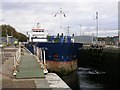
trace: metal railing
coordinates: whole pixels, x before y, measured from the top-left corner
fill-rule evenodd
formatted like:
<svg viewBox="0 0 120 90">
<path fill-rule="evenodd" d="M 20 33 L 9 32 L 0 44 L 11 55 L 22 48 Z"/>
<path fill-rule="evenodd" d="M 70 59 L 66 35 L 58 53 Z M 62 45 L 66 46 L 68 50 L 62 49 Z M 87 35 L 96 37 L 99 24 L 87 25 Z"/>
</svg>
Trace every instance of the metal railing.
<svg viewBox="0 0 120 90">
<path fill-rule="evenodd" d="M 16 76 L 18 71 L 17 70 L 17 66 L 19 66 L 21 58 L 21 46 L 19 46 L 19 47 L 14 54 L 13 61 L 14 59 L 13 63 L 14 61 L 13 66 L 14 64 L 13 75 Z"/>
<path fill-rule="evenodd" d="M 46 49 L 45 48 L 41 48 L 34 46 L 34 51 L 35 49 L 34 53 L 38 61 L 38 63 L 42 66 L 40 67 L 44 69 L 44 71 L 45 74 L 48 73 L 46 60 L 45 51 Z"/>
</svg>

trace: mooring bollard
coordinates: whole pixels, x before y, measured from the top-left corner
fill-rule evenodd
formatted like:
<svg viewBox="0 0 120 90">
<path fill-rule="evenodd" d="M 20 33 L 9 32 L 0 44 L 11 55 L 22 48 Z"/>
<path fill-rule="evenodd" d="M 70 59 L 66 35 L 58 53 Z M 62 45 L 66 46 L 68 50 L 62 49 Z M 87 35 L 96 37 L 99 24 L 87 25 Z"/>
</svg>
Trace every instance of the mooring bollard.
<svg viewBox="0 0 120 90">
<path fill-rule="evenodd" d="M 16 67 L 14 67 L 13 74 L 15 76 L 16 76 L 18 71 L 17 71 Z"/>
</svg>

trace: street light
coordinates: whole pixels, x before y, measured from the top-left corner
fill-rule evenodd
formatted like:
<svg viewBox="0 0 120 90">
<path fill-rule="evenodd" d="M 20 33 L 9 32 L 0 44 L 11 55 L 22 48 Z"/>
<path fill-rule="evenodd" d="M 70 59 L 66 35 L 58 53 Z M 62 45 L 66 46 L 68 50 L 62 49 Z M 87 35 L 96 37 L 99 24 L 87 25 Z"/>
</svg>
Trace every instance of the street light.
<svg viewBox="0 0 120 90">
<path fill-rule="evenodd" d="M 6 30 L 6 34 L 7 40 L 7 46 L 8 44 L 8 40 L 9 42 L 8 35 L 8 30 Z"/>
<path fill-rule="evenodd" d="M 96 12 L 96 19 L 95 17 L 96 23 L 96 44 L 98 44 L 98 12 Z"/>
<path fill-rule="evenodd" d="M 80 26 L 80 35 L 82 35 L 81 31 L 82 27 L 81 23 L 79 26 Z"/>
</svg>

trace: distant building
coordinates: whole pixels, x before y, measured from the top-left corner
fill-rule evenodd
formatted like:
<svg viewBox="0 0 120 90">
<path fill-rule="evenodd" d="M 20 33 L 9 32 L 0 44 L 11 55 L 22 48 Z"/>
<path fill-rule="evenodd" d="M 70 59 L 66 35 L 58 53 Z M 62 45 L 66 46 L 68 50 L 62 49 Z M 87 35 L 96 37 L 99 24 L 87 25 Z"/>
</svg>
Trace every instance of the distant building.
<svg viewBox="0 0 120 90">
<path fill-rule="evenodd" d="M 99 45 L 118 45 L 118 41 L 119 41 L 119 45 L 120 45 L 120 37 L 118 38 L 118 36 L 113 36 L 113 37 L 100 37 L 98 38 L 98 43 Z M 74 36 L 74 42 L 77 42 L 77 43 L 83 43 L 83 44 L 96 44 L 96 37 L 95 36 L 90 36 L 90 35 Z M 118 40 L 119 39 L 119 40 Z"/>
<path fill-rule="evenodd" d="M 118 45 L 118 36 L 115 36 L 111 37 L 100 37 L 98 38 L 98 42 L 101 43 L 108 45 Z"/>
<path fill-rule="evenodd" d="M 0 37 L 1 43 L 6 43 L 7 42 L 7 38 L 5 37 Z"/>
<path fill-rule="evenodd" d="M 0 37 L 0 43 L 4 44 L 8 44 L 6 43 L 10 44 L 14 44 L 14 40 L 15 42 L 17 40 L 18 41 L 17 39 L 12 37 L 8 37 L 8 42 L 6 37 Z"/>
<path fill-rule="evenodd" d="M 115 36 L 114 35 L 113 40 L 114 45 L 118 45 L 119 43 L 119 36 Z"/>
<path fill-rule="evenodd" d="M 74 42 L 86 44 L 95 44 L 96 42 L 96 37 L 94 36 L 86 35 L 82 35 L 80 36 L 74 36 Z"/>
</svg>

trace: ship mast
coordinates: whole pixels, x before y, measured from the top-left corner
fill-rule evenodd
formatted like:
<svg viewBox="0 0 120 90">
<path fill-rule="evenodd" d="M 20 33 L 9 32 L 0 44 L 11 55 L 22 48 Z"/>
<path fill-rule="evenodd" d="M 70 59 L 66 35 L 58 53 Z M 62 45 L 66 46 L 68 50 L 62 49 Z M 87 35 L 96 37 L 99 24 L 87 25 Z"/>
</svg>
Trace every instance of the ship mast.
<svg viewBox="0 0 120 90">
<path fill-rule="evenodd" d="M 67 34 L 69 37 L 69 31 L 71 27 L 69 26 L 67 26 Z"/>
<path fill-rule="evenodd" d="M 37 29 L 41 28 L 40 27 L 40 23 L 37 23 Z"/>
</svg>

